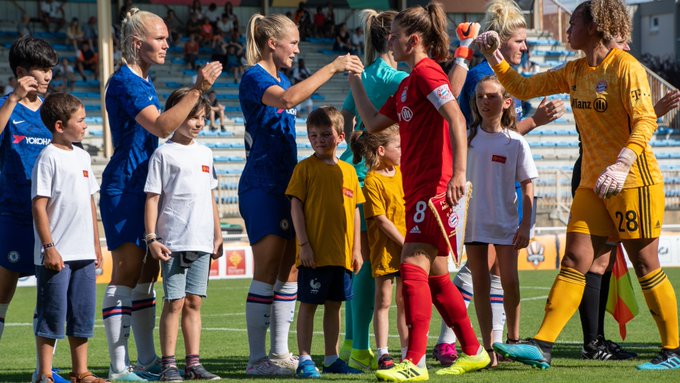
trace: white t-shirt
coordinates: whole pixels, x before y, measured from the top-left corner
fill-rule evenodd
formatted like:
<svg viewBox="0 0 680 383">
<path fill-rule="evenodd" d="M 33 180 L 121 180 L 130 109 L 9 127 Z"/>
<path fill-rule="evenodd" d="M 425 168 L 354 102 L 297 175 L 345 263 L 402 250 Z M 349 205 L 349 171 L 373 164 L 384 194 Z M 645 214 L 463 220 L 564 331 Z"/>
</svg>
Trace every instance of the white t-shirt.
<svg viewBox="0 0 680 383">
<path fill-rule="evenodd" d="M 515 182 L 520 182 L 538 177 L 538 173 L 528 144 L 520 134 L 514 131 L 510 131 L 495 133 L 488 133 L 480 128 L 468 149 L 467 166 L 467 179 L 472 182 L 473 188 L 472 196 L 468 210 L 468 219 L 466 229 L 465 242 L 483 242 L 501 245 L 510 245 L 518 227 L 518 204 L 515 186 Z"/>
<path fill-rule="evenodd" d="M 173 252 L 186 251 L 200 251 L 209 253 L 213 252 L 214 226 L 212 196 L 211 190 L 217 187 L 217 180 L 214 173 L 212 151 L 205 146 L 196 142 L 190 145 L 184 145 L 169 140 L 155 151 L 149 161 L 149 169 L 144 192 L 161 194 L 156 233 L 162 239 L 164 244 Z"/>
<path fill-rule="evenodd" d="M 61 3 L 57 1 L 53 1 L 52 3 L 44 2 L 41 3 L 41 11 L 48 14 L 49 17 L 56 18 L 63 18 L 63 15 L 60 9 L 63 5 Z"/>
<path fill-rule="evenodd" d="M 91 203 L 91 196 L 100 189 L 92 169 L 90 155 L 84 150 L 74 146 L 72 150 L 65 150 L 49 144 L 39 154 L 32 171 L 32 188 L 31 197 L 41 196 L 49 198 L 47 205 L 47 212 L 52 240 L 64 261 L 85 260 L 95 260 L 94 231 Z M 41 240 L 34 225 L 35 244 L 34 251 L 34 265 L 43 265 L 43 249 Z"/>
</svg>

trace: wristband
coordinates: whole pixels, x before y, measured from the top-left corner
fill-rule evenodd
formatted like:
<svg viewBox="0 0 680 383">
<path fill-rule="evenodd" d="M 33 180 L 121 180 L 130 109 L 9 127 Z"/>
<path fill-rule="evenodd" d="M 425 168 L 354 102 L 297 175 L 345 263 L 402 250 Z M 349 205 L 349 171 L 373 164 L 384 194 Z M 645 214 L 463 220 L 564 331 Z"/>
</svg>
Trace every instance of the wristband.
<svg viewBox="0 0 680 383">
<path fill-rule="evenodd" d="M 157 237 L 155 233 L 146 233 L 144 237 L 145 242 L 147 242 L 152 239 L 156 239 L 156 237 Z"/>
<path fill-rule="evenodd" d="M 468 47 L 460 46 L 456 49 L 454 56 L 457 58 L 462 58 L 469 61 L 473 58 L 474 53 L 473 50 Z"/>
<path fill-rule="evenodd" d="M 55 246 L 54 242 L 48 242 L 50 243 L 43 244 L 43 249 L 46 250 L 50 248 L 55 247 Z"/>
</svg>

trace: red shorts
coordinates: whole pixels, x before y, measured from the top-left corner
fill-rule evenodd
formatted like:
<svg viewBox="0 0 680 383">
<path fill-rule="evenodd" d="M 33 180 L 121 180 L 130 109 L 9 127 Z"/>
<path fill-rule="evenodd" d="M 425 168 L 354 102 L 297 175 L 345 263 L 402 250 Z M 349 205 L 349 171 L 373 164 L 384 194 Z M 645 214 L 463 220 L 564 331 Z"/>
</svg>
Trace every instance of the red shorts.
<svg viewBox="0 0 680 383">
<path fill-rule="evenodd" d="M 419 198 L 415 199 L 415 203 L 407 203 L 406 210 L 406 230 L 405 243 L 425 243 L 435 247 L 438 251 L 437 256 L 449 256 L 449 250 L 447 242 L 439 227 L 438 223 L 427 203 L 429 198 Z"/>
</svg>

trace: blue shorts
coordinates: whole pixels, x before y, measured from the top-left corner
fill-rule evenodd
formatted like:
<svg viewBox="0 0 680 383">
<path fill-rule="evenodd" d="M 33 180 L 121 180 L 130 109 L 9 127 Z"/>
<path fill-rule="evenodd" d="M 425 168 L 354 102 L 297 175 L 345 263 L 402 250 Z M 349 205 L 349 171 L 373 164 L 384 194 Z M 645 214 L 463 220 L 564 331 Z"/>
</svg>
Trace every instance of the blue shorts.
<svg viewBox="0 0 680 383">
<path fill-rule="evenodd" d="M 64 268 L 59 272 L 49 270 L 42 266 L 36 266 L 37 288 L 37 296 L 36 313 L 37 321 L 34 335 L 50 339 L 63 339 L 65 335 L 70 337 L 87 338 L 92 338 L 94 326 L 96 301 L 96 273 L 94 260 L 64 261 Z"/>
<path fill-rule="evenodd" d="M 0 266 L 12 272 L 18 273 L 22 276 L 35 275 L 34 254 L 34 230 L 32 224 L 22 224 L 4 221 L 0 221 Z"/>
<path fill-rule="evenodd" d="M 129 193 L 113 194 L 102 191 L 100 197 L 100 211 L 106 237 L 108 249 L 113 250 L 125 243 L 132 243 L 145 250 L 146 246 L 144 240 L 144 212 L 146 197 L 146 193 Z"/>
<path fill-rule="evenodd" d="M 163 280 L 164 298 L 167 301 L 182 299 L 188 294 L 199 296 L 205 298 L 207 295 L 207 288 L 211 257 L 209 253 L 197 252 L 177 252 L 172 254 L 171 259 L 166 262 L 161 262 L 161 268 Z M 182 267 L 180 260 L 186 253 L 192 253 L 197 255 L 199 258 L 192 262 L 189 267 Z"/>
<path fill-rule="evenodd" d="M 285 239 L 290 240 L 294 238 L 294 232 L 291 215 L 291 203 L 287 196 L 282 194 L 278 195 L 265 191 L 257 189 L 250 189 L 239 194 L 239 210 L 241 215 L 244 220 L 249 241 L 252 246 L 268 235 L 276 235 Z"/>
<path fill-rule="evenodd" d="M 301 266 L 298 270 L 298 300 L 303 303 L 319 305 L 323 304 L 327 301 L 346 301 L 352 299 L 352 273 L 343 267 L 337 266 L 330 266 L 320 267 L 313 269 Z"/>
</svg>

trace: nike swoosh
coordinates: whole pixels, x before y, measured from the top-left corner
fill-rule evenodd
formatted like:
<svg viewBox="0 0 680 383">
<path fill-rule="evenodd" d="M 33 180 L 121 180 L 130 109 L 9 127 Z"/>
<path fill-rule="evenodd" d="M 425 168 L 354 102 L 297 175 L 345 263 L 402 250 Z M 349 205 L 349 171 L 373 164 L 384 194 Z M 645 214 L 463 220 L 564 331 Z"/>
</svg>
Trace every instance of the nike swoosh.
<svg viewBox="0 0 680 383">
<path fill-rule="evenodd" d="M 149 100 L 152 100 L 153 98 L 153 96 L 149 96 Z"/>
<path fill-rule="evenodd" d="M 24 120 L 12 120 L 13 124 L 18 125 L 16 124 L 20 124 L 26 121 Z"/>
<path fill-rule="evenodd" d="M 467 28 L 464 32 L 464 36 L 468 36 L 469 32 L 470 34 L 470 28 L 471 30 L 472 23 L 470 23 L 472 22 L 468 23 L 468 27 Z"/>
</svg>

